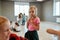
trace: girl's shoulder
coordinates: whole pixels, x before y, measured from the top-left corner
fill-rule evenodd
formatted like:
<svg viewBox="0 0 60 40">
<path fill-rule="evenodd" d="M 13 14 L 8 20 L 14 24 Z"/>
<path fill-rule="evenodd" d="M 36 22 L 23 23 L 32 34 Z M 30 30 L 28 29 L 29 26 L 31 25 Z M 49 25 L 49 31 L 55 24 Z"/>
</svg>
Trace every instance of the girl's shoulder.
<svg viewBox="0 0 60 40">
<path fill-rule="evenodd" d="M 40 23 L 40 18 L 38 17 L 36 17 L 34 21 L 37 23 Z"/>
<path fill-rule="evenodd" d="M 40 18 L 38 17 L 36 17 L 35 20 L 40 20 Z"/>
</svg>

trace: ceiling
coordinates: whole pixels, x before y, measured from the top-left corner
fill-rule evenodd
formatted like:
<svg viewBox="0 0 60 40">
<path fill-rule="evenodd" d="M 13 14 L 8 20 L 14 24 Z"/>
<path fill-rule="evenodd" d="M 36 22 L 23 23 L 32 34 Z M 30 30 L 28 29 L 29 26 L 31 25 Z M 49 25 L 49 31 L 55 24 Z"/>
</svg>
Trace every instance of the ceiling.
<svg viewBox="0 0 60 40">
<path fill-rule="evenodd" d="M 48 0 L 44 0 L 40 1 L 34 0 L 0 0 L 3 1 L 9 1 L 20 2 L 41 2 L 50 1 Z"/>
</svg>

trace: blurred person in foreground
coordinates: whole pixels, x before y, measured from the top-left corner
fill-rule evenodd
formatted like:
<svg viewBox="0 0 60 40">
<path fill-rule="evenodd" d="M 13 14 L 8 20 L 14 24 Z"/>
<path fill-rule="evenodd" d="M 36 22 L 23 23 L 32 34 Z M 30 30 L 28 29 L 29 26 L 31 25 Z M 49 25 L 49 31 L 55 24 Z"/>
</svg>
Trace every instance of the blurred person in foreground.
<svg viewBox="0 0 60 40">
<path fill-rule="evenodd" d="M 17 34 L 11 33 L 10 28 L 10 22 L 6 17 L 0 16 L 0 40 L 26 40 L 28 39 L 15 35 Z"/>
</svg>

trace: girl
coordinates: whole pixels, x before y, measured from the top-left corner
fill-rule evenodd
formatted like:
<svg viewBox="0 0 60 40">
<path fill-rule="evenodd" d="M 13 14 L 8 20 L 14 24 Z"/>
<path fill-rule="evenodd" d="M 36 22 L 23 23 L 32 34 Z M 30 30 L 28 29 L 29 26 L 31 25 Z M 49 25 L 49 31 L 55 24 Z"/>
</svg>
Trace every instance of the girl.
<svg viewBox="0 0 60 40">
<path fill-rule="evenodd" d="M 30 17 L 27 22 L 27 26 L 28 30 L 25 34 L 25 37 L 29 40 L 39 40 L 37 30 L 39 30 L 39 27 L 40 21 L 39 17 L 38 17 L 35 15 L 37 11 L 37 8 L 35 6 L 31 6 L 29 10 L 29 13 Z"/>
</svg>

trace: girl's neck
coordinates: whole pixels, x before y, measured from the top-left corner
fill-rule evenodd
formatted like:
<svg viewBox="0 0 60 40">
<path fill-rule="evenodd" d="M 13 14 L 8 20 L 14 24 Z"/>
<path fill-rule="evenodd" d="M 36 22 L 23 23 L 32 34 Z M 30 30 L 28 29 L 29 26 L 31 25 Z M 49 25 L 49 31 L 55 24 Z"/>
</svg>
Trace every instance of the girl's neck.
<svg viewBox="0 0 60 40">
<path fill-rule="evenodd" d="M 32 16 L 29 18 L 36 18 L 36 16 Z"/>
</svg>

